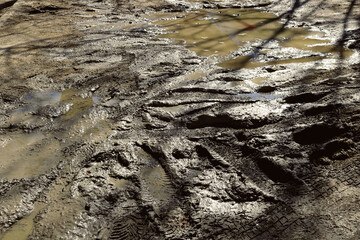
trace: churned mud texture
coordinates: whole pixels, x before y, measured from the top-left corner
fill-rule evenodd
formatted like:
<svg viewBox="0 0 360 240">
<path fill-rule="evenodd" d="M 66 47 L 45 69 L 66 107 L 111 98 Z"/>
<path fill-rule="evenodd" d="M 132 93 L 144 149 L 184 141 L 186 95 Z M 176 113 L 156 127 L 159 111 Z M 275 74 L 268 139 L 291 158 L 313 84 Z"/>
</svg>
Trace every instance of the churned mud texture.
<svg viewBox="0 0 360 240">
<path fill-rule="evenodd" d="M 360 1 L 281 0 L 277 1 L 248 0 L 156 0 L 152 1 L 132 0 L 0 0 L 0 240 L 48 239 L 96 239 L 100 240 L 167 239 L 237 239 L 242 240 L 308 239 L 360 240 L 360 143 L 360 54 L 359 49 Z"/>
</svg>

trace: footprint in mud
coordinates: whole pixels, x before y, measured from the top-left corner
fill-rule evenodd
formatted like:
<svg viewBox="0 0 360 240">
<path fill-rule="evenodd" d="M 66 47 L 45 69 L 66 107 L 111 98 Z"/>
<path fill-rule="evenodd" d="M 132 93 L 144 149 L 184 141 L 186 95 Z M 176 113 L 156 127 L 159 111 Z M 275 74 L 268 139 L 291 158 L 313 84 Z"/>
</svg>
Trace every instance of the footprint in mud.
<svg viewBox="0 0 360 240">
<path fill-rule="evenodd" d="M 153 199 L 154 199 L 159 202 L 165 202 L 169 200 L 173 195 L 175 191 L 174 190 L 172 186 L 170 178 L 168 176 L 164 170 L 160 165 L 150 168 L 146 168 L 142 173 L 142 177 L 146 183 L 147 191 Z"/>
<path fill-rule="evenodd" d="M 171 201 L 175 193 L 175 190 L 170 179 L 170 178 L 164 169 L 158 162 L 158 161 L 149 154 L 142 149 L 139 149 L 138 154 L 139 157 L 146 160 L 148 162 L 148 166 L 144 167 L 140 173 L 140 177 L 143 182 L 143 187 L 144 185 L 143 191 L 145 200 L 149 202 L 154 203 L 156 208 L 165 208 L 167 204 Z"/>
<path fill-rule="evenodd" d="M 124 240 L 145 239 L 151 239 L 150 235 L 153 231 L 152 226 L 146 214 L 141 212 L 135 212 L 115 221 L 112 228 L 110 235 L 108 239 L 111 240 Z"/>
</svg>

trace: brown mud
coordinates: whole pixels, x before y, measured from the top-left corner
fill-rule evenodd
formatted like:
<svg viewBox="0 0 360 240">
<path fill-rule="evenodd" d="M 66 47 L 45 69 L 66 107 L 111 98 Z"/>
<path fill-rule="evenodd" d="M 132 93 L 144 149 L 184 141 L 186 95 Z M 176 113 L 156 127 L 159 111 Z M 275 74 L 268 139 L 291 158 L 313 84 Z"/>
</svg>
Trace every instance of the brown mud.
<svg viewBox="0 0 360 240">
<path fill-rule="evenodd" d="M 346 240 L 359 238 L 360 212 L 358 201 L 360 194 L 360 97 L 359 93 L 360 35 L 360 4 L 358 0 L 304 1 L 291 0 L 273 1 L 254 0 L 248 1 L 146 0 L 68 0 L 2 0 L 0 4 L 0 158 L 0 240 L 39 239 L 228 239 L 323 239 Z"/>
</svg>

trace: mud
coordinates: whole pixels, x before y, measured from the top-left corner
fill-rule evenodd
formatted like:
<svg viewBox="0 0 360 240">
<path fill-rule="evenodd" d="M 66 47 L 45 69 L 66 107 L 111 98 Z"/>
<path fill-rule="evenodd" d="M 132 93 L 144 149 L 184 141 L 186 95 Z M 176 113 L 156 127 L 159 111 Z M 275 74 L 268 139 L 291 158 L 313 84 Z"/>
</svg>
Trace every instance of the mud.
<svg viewBox="0 0 360 240">
<path fill-rule="evenodd" d="M 360 171 L 359 44 L 360 10 L 358 1 L 261 1 L 129 0 L 76 1 L 50 0 L 0 1 L 0 239 L 270 239 L 358 239 L 360 219 L 359 199 Z"/>
</svg>

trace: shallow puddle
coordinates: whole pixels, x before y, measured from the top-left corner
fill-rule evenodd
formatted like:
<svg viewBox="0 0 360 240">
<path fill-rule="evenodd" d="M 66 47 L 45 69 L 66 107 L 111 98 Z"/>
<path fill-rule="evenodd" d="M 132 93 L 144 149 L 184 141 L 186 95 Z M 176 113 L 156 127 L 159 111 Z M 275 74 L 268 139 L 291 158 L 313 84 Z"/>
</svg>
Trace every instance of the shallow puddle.
<svg viewBox="0 0 360 240">
<path fill-rule="evenodd" d="M 85 98 L 79 90 L 70 89 L 62 92 L 51 92 L 33 93 L 28 95 L 23 99 L 25 106 L 13 112 L 9 120 L 9 124 L 21 124 L 25 122 L 30 122 L 39 121 L 39 116 L 32 114 L 41 107 L 48 106 L 59 107 L 63 103 L 69 104 L 69 109 L 57 119 L 57 123 L 64 124 L 67 131 L 63 133 L 57 133 L 56 139 L 54 135 L 46 135 L 42 132 L 24 133 L 15 133 L 4 135 L 0 135 L 0 177 L 10 179 L 28 178 L 42 174 L 56 166 L 61 158 L 61 148 L 59 138 L 64 142 L 69 142 L 74 141 L 75 135 L 84 139 L 91 139 L 106 132 L 109 128 L 109 123 L 104 121 L 100 122 L 94 120 L 94 119 L 75 121 L 70 124 L 67 120 L 80 116 L 95 103 L 100 100 L 98 98 L 85 95 Z M 73 129 L 74 126 L 78 126 L 75 132 Z"/>
<path fill-rule="evenodd" d="M 22 107 L 21 111 L 29 111 L 38 109 L 40 106 L 53 105 L 54 105 L 60 102 L 61 94 L 61 92 L 41 92 L 39 93 L 34 93 L 30 94 L 25 97 L 25 101 L 27 104 L 23 109 Z"/>
<path fill-rule="evenodd" d="M 90 108 L 93 104 L 99 100 L 98 98 L 94 97 L 82 97 L 81 95 L 81 91 L 79 90 L 74 89 L 70 89 L 65 91 L 61 93 L 60 103 L 71 103 L 72 105 L 69 111 L 60 117 L 64 120 L 67 120 L 72 118 L 82 113 L 86 110 Z"/>
<path fill-rule="evenodd" d="M 252 68 L 268 65 L 272 65 L 292 63 L 299 63 L 316 61 L 328 57 L 335 57 L 339 50 L 335 45 L 331 45 L 329 40 L 324 38 L 323 32 L 314 32 L 304 28 L 283 28 L 283 24 L 274 14 L 260 11 L 255 9 L 214 9 L 206 10 L 200 9 L 185 14 L 177 13 L 173 13 L 172 16 L 166 15 L 160 20 L 154 23 L 165 28 L 170 32 L 157 36 L 160 38 L 169 38 L 174 39 L 176 43 L 186 45 L 190 50 L 194 51 L 201 56 L 225 56 L 250 42 L 265 42 L 269 40 L 275 40 L 280 44 L 279 48 L 295 48 L 299 50 L 305 50 L 313 52 L 320 56 L 315 56 L 294 58 L 284 57 L 278 60 L 259 62 L 254 55 L 242 56 L 222 62 L 220 66 L 227 69 Z M 343 57 L 348 57 L 354 53 L 347 49 L 342 49 Z M 268 50 L 263 50 L 259 54 L 265 54 Z"/>
<path fill-rule="evenodd" d="M 254 27 L 268 20 L 275 19 L 276 15 L 268 13 L 263 13 L 256 10 L 228 9 L 223 9 L 219 10 L 197 10 L 183 15 L 176 19 L 155 21 L 156 24 L 166 28 L 172 32 L 158 36 L 161 38 L 170 38 L 175 39 L 177 43 L 184 44 L 201 56 L 220 55 L 226 55 L 230 52 L 238 49 L 246 41 L 250 41 L 260 37 L 265 38 L 271 36 L 273 29 L 276 29 L 276 22 L 270 23 L 262 27 Z"/>
</svg>

